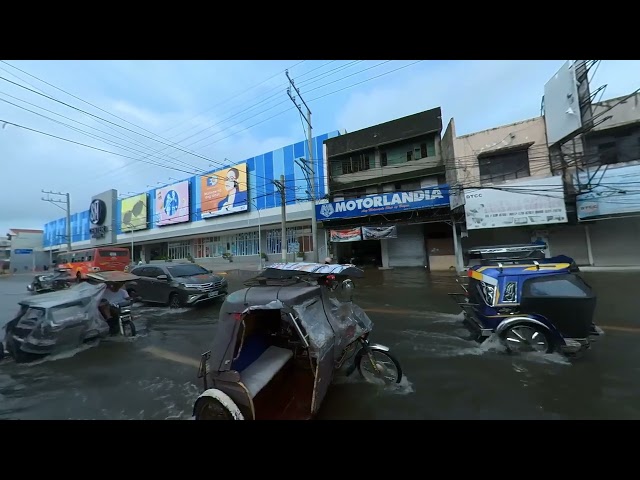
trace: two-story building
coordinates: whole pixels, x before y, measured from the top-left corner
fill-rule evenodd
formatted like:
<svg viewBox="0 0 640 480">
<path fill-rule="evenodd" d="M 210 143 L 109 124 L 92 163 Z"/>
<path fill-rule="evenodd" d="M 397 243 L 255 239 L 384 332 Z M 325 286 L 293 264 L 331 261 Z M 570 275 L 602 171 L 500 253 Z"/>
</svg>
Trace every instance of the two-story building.
<svg viewBox="0 0 640 480">
<path fill-rule="evenodd" d="M 354 261 L 361 265 L 370 264 L 382 268 L 405 267 L 426 267 L 432 270 L 446 270 L 455 266 L 453 236 L 449 211 L 449 198 L 441 152 L 440 139 L 442 127 L 441 109 L 439 107 L 325 140 L 325 158 L 327 163 L 329 202 L 316 205 L 317 218 L 334 259 L 339 262 Z"/>
<path fill-rule="evenodd" d="M 38 270 L 42 270 L 50 264 L 49 254 L 43 251 L 43 230 L 14 228 L 9 231 L 7 235 L 7 239 L 10 243 L 10 263 L 11 271 L 16 272 L 21 272 Z"/>
<path fill-rule="evenodd" d="M 537 240 L 549 241 L 550 230 L 557 229 L 568 222 L 564 195 L 562 174 L 552 176 L 544 118 L 537 117 L 526 120 L 461 136 L 456 135 L 454 118 L 450 121 L 443 137 L 442 146 L 447 167 L 447 180 L 451 188 L 451 207 L 455 217 L 459 220 L 462 250 L 466 252 L 469 248 L 490 245 L 528 243 Z M 465 257 L 463 261 L 468 264 L 469 258 Z"/>
<path fill-rule="evenodd" d="M 565 161 L 566 178 L 573 182 L 569 201 L 575 201 L 577 223 L 565 232 L 562 247 L 563 252 L 574 257 L 579 265 L 608 266 L 623 266 L 640 265 L 640 250 L 637 245 L 640 234 L 640 93 L 606 100 L 592 105 L 594 127 L 582 136 L 576 137 L 576 161 Z"/>
</svg>

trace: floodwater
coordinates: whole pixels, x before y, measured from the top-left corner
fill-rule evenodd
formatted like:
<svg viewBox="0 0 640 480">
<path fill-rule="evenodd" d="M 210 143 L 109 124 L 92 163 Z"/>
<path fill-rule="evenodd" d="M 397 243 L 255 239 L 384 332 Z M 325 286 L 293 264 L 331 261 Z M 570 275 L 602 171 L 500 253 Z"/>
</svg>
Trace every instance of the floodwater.
<svg viewBox="0 0 640 480">
<path fill-rule="evenodd" d="M 481 345 L 467 339 L 457 307 L 445 294 L 458 288 L 451 274 L 429 274 L 420 268 L 384 271 L 368 270 L 365 278 L 357 281 L 355 301 L 367 310 L 375 325 L 372 341 L 389 346 L 402 365 L 406 377 L 399 385 L 386 388 L 365 383 L 357 374 L 337 379 L 326 398 L 319 419 L 640 419 L 640 369 L 640 319 L 635 313 L 638 273 L 584 273 L 599 295 L 596 321 L 607 333 L 581 358 L 569 361 L 559 355 L 508 356 L 492 339 Z M 17 365 L 9 358 L 0 363 L 0 419 L 188 419 L 201 386 L 196 376 L 200 353 L 210 349 L 220 303 L 200 308 L 171 310 L 167 308 L 139 306 L 134 311 L 139 337 L 104 341 L 99 345 L 29 365 Z M 0 326 L 7 322 L 17 309 L 17 301 L 26 294 L 27 276 L 21 275 L 11 278 L 0 278 Z M 240 272 L 228 274 L 231 289 L 241 288 Z"/>
</svg>

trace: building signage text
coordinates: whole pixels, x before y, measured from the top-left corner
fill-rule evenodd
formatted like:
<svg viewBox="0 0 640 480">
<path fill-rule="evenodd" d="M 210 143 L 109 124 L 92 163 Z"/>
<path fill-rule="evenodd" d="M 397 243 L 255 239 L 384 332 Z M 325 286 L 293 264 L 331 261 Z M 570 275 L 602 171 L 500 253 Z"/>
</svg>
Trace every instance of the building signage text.
<svg viewBox="0 0 640 480">
<path fill-rule="evenodd" d="M 92 238 L 99 239 L 104 238 L 109 230 L 107 226 L 103 225 L 102 226 L 98 226 L 90 228 L 90 233 Z"/>
<path fill-rule="evenodd" d="M 403 211 L 449 206 L 449 194 L 447 185 L 437 186 L 409 192 L 401 192 L 373 195 L 361 198 L 347 200 L 316 205 L 317 216 L 320 221 L 342 218 L 358 217 L 371 215 L 395 213 Z"/>
</svg>

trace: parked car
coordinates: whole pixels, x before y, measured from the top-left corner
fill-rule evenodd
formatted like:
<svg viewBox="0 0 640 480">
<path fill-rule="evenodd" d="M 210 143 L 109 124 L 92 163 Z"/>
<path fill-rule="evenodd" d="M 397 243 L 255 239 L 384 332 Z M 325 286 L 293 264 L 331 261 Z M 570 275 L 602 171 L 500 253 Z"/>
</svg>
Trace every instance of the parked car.
<svg viewBox="0 0 640 480">
<path fill-rule="evenodd" d="M 130 296 L 142 302 L 165 304 L 173 308 L 184 306 L 192 306 L 206 301 L 225 298 L 228 292 L 228 283 L 224 278 L 196 264 L 186 263 L 162 262 L 137 266 L 130 271 L 139 278 L 126 284 L 126 288 Z"/>
</svg>

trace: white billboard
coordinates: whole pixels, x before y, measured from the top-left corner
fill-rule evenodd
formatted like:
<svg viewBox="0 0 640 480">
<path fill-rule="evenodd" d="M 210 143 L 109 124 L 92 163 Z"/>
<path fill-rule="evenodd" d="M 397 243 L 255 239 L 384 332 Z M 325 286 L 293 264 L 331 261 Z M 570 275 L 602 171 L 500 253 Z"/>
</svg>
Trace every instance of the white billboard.
<svg viewBox="0 0 640 480">
<path fill-rule="evenodd" d="M 544 87 L 544 116 L 546 125 L 548 145 L 552 145 L 571 135 L 582 127 L 582 120 L 578 90 L 578 86 L 575 69 L 578 63 L 567 61 L 547 83 Z"/>
<path fill-rule="evenodd" d="M 466 222 L 468 230 L 494 228 L 541 225 L 563 223 L 568 221 L 564 197 L 563 181 L 561 176 L 555 176 L 544 178 L 510 182 L 492 188 L 464 189 Z"/>
</svg>

